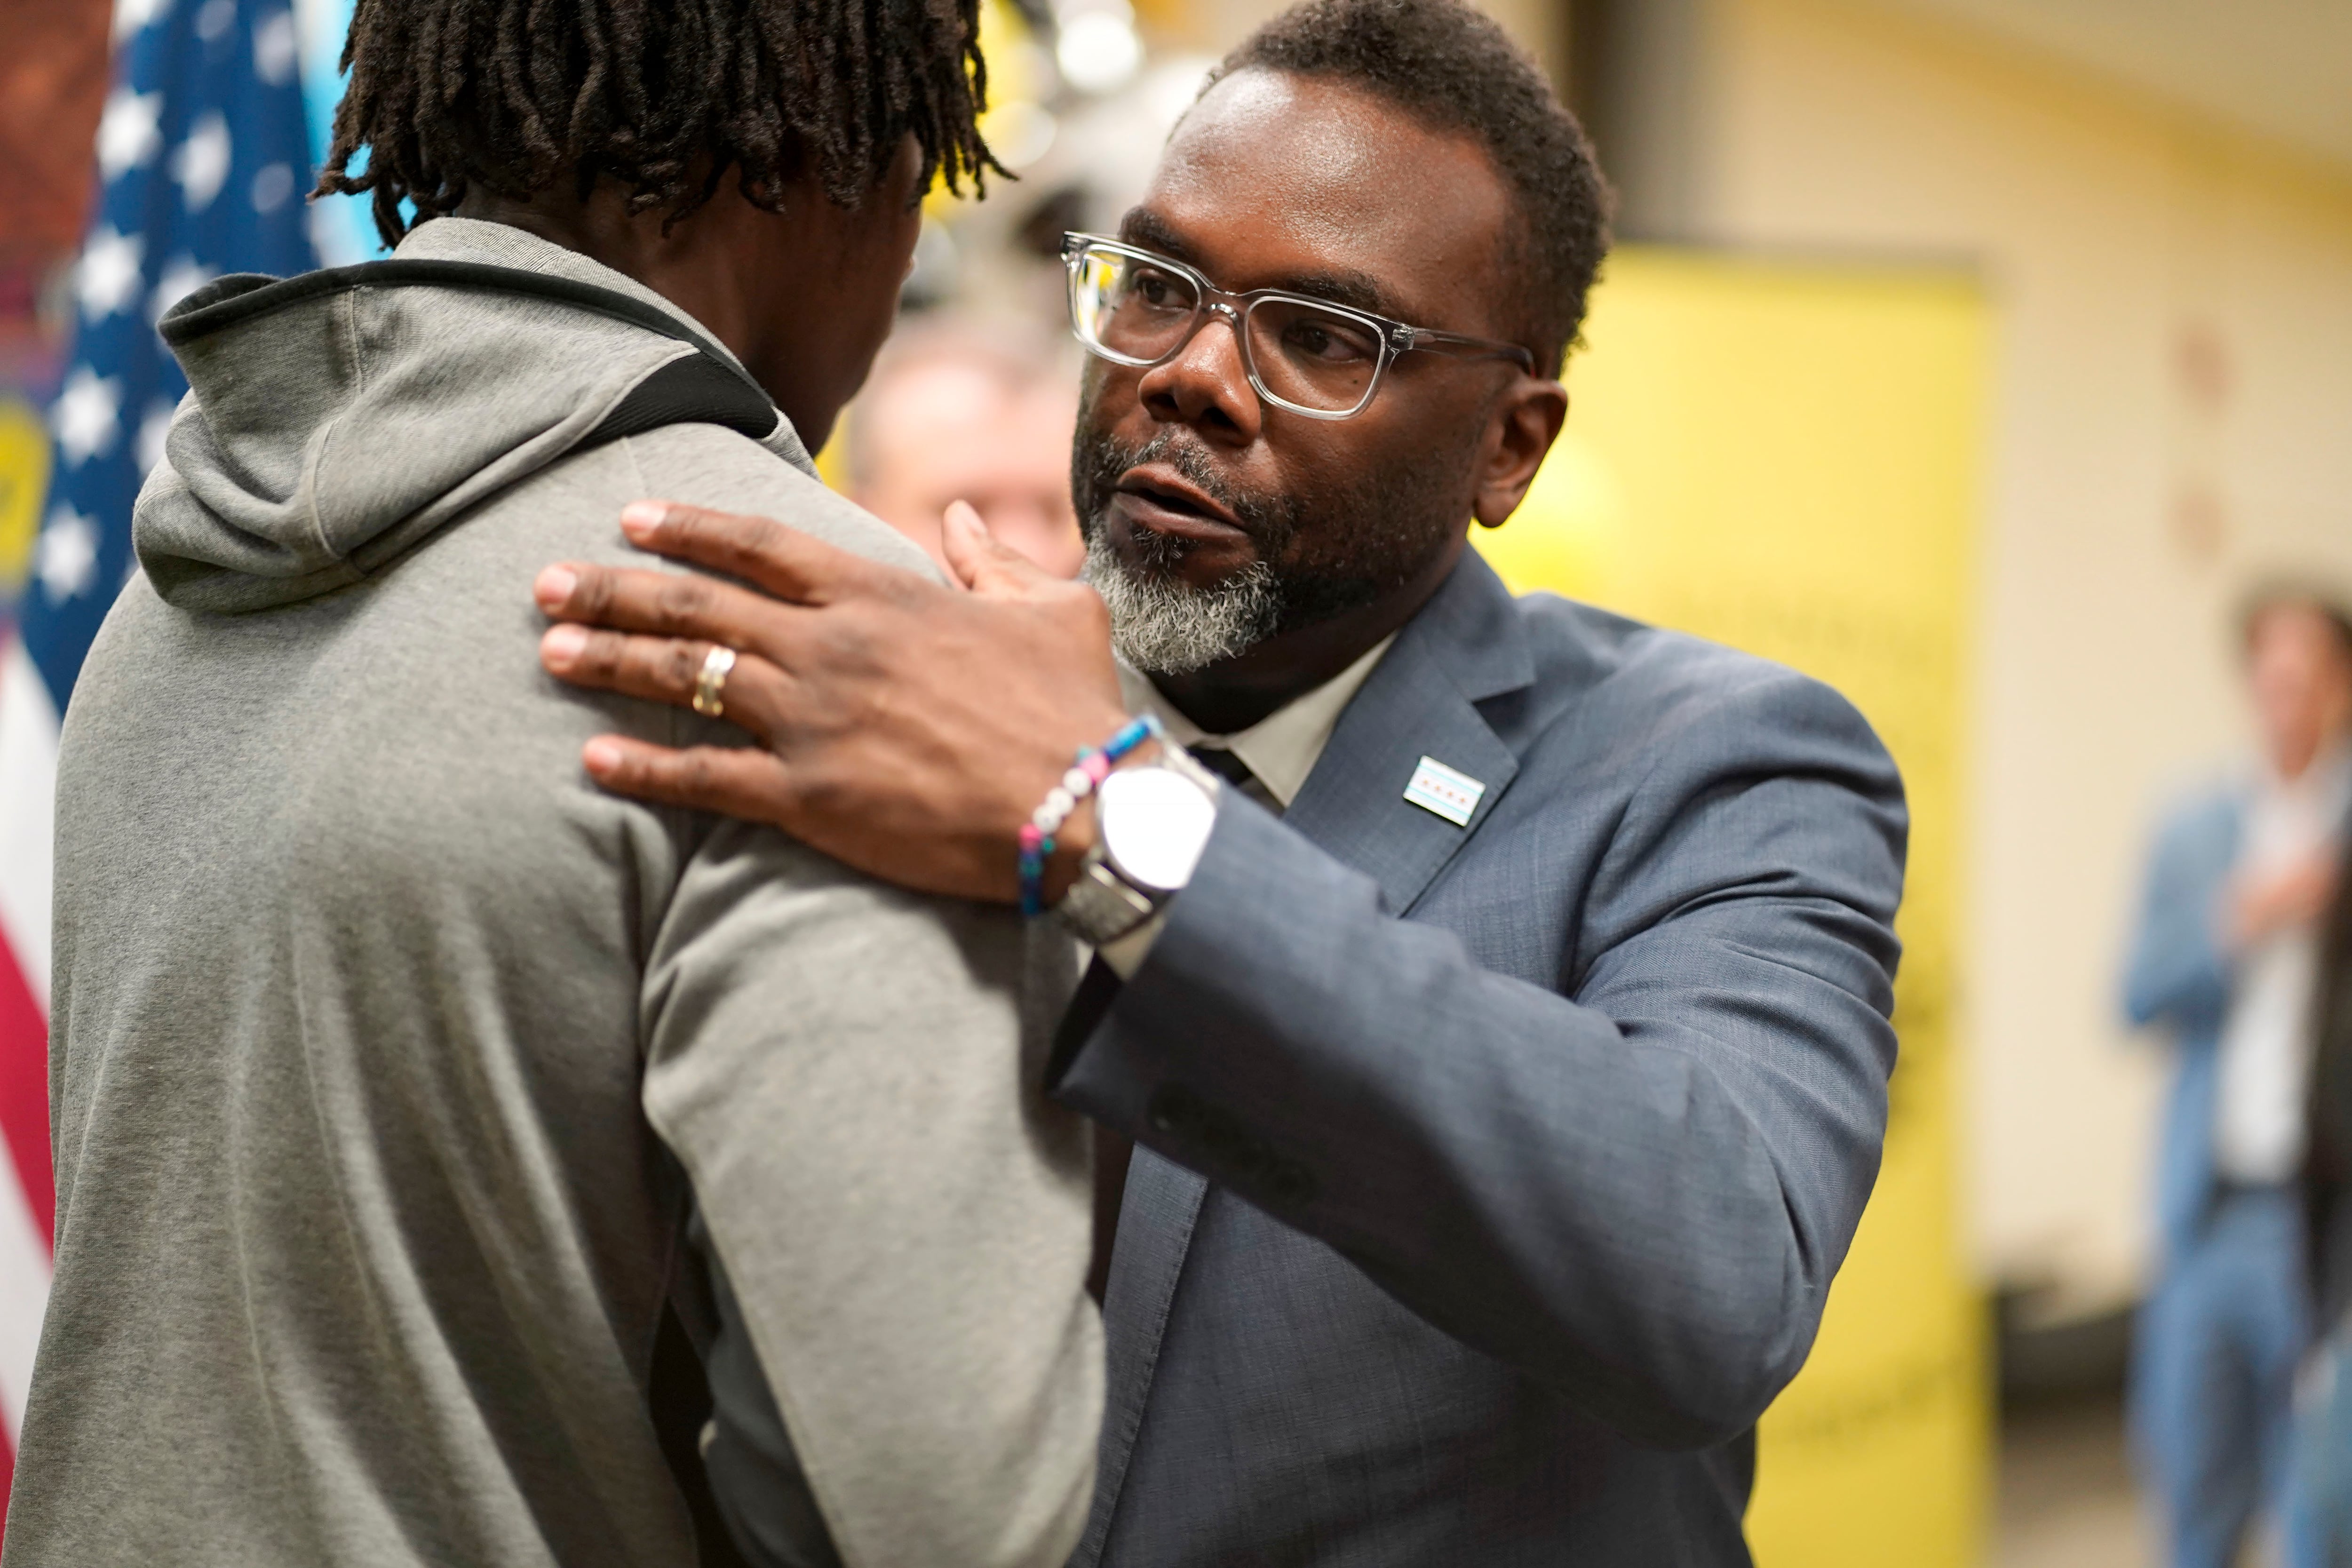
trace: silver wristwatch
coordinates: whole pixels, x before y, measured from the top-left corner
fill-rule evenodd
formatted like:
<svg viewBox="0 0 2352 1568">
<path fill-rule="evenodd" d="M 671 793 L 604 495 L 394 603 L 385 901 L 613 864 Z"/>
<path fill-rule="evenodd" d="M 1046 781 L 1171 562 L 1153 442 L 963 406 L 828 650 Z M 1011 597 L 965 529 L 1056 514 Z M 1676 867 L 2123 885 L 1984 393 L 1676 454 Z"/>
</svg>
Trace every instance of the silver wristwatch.
<svg viewBox="0 0 2352 1568">
<path fill-rule="evenodd" d="M 1078 939 L 1097 949 L 1139 928 L 1187 884 L 1213 831 L 1220 781 L 1179 747 L 1168 745 L 1152 763 L 1112 771 L 1095 790 L 1096 838 L 1070 888 L 1053 911 Z"/>
</svg>

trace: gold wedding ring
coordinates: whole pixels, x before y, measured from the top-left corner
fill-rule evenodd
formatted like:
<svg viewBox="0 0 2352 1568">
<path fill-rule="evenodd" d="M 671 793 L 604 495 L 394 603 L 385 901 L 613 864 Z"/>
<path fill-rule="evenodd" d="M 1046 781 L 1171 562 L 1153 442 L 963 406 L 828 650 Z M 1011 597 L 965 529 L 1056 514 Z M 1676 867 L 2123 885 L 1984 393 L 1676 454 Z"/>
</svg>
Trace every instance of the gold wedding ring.
<svg viewBox="0 0 2352 1568">
<path fill-rule="evenodd" d="M 738 658 L 734 649 L 724 646 L 714 646 L 706 657 L 696 680 L 692 702 L 693 710 L 706 717 L 716 719 L 724 715 L 723 687 Z"/>
</svg>

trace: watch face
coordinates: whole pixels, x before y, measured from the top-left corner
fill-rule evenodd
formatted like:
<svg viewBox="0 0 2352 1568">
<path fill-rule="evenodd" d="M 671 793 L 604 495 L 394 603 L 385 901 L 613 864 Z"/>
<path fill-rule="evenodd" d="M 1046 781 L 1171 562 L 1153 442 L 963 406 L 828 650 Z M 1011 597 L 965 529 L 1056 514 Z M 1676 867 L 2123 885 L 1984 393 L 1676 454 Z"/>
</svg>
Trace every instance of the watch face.
<svg viewBox="0 0 2352 1568">
<path fill-rule="evenodd" d="M 1112 772 L 1097 789 L 1097 817 L 1104 853 L 1122 877 L 1144 888 L 1170 892 L 1187 884 L 1214 825 L 1215 803 L 1210 793 L 1192 781 L 1166 767 L 1148 766 Z"/>
</svg>

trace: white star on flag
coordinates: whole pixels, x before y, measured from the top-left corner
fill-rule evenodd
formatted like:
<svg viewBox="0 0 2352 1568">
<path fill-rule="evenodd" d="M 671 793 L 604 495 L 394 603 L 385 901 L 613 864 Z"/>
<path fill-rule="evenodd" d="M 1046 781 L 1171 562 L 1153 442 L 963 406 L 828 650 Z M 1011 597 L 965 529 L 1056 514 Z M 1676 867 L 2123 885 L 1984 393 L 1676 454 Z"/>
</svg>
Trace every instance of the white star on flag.
<svg viewBox="0 0 2352 1568">
<path fill-rule="evenodd" d="M 93 231 L 76 269 L 74 288 L 86 320 L 98 321 L 129 306 L 140 292 L 145 238 L 136 234 L 125 236 L 108 224 Z"/>
<path fill-rule="evenodd" d="M 257 173 L 251 184 L 250 196 L 255 212 L 265 214 L 275 211 L 292 194 L 295 177 L 290 165 L 283 162 L 269 163 Z"/>
<path fill-rule="evenodd" d="M 187 138 L 173 154 L 171 176 L 181 184 L 188 212 L 201 213 L 217 195 L 230 169 L 232 155 L 230 136 L 223 115 L 215 110 L 202 116 L 191 129 Z"/>
<path fill-rule="evenodd" d="M 218 274 L 184 253 L 173 258 L 165 267 L 150 299 L 150 320 L 159 323 L 163 315 L 185 297 L 214 279 Z"/>
<path fill-rule="evenodd" d="M 304 210 L 302 219 L 306 235 L 323 265 L 335 266 L 359 262 L 366 256 L 341 220 L 341 216 L 335 206 L 325 203 L 309 205 Z"/>
<path fill-rule="evenodd" d="M 52 426 L 63 460 L 68 467 L 77 466 L 110 449 L 119 432 L 120 384 L 116 378 L 100 376 L 87 364 L 79 364 L 70 373 L 52 409 Z"/>
<path fill-rule="evenodd" d="M 98 537 L 94 522 L 68 507 L 61 506 L 50 514 L 37 542 L 34 572 L 52 603 L 61 603 L 88 590 L 95 577 L 98 562 Z"/>
<path fill-rule="evenodd" d="M 236 7 L 236 0 L 208 0 L 197 12 L 194 26 L 197 36 L 207 43 L 215 40 L 235 23 Z"/>
<path fill-rule="evenodd" d="M 131 36 L 143 29 L 170 6 L 171 0 L 115 0 L 112 26 L 112 39 L 118 46 Z"/>
<path fill-rule="evenodd" d="M 159 123 L 163 97 L 160 91 L 140 94 L 125 87 L 117 89 L 106 102 L 97 137 L 97 147 L 102 180 L 109 183 L 151 159 L 163 142 Z"/>
<path fill-rule="evenodd" d="M 255 25 L 253 36 L 255 72 L 265 83 L 275 86 L 285 85 L 291 78 L 296 67 L 299 45 L 294 16 L 290 10 L 280 10 Z"/>
<path fill-rule="evenodd" d="M 152 402 L 142 422 L 136 441 L 137 462 L 142 476 L 151 471 L 163 458 L 166 439 L 175 414 L 175 405 L 170 399 L 159 397 Z"/>
</svg>

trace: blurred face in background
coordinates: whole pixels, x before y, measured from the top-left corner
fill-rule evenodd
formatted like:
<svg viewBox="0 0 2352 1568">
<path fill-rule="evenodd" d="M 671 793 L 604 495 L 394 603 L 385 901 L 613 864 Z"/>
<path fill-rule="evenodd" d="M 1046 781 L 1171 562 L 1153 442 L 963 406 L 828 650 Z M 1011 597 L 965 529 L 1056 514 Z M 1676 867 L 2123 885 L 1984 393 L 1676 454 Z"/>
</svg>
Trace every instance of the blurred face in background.
<svg viewBox="0 0 2352 1568">
<path fill-rule="evenodd" d="M 2283 778 L 2298 777 L 2318 756 L 2352 734 L 2352 655 L 2330 618 L 2312 605 L 2285 601 L 2260 609 L 2249 626 L 2246 647 L 2249 687 L 2268 761 Z"/>
<path fill-rule="evenodd" d="M 853 494 L 858 502 L 941 561 L 941 515 L 948 503 L 961 499 L 974 506 L 995 538 L 1057 575 L 1075 576 L 1085 556 L 1069 496 L 1068 457 L 1077 395 L 1069 379 L 1045 363 L 1033 368 L 974 344 L 935 346 L 895 361 L 887 356 L 852 416 Z"/>
</svg>

